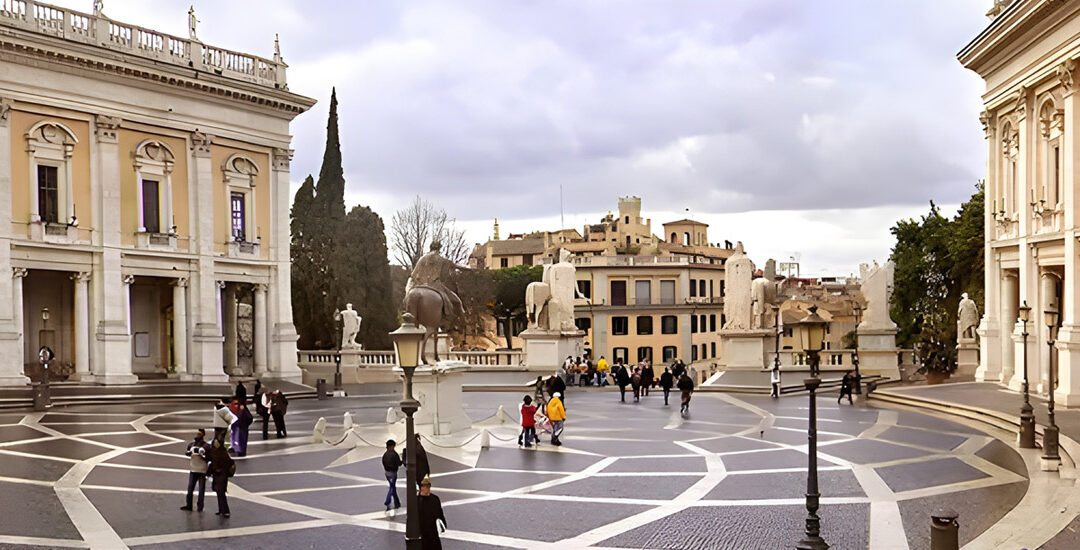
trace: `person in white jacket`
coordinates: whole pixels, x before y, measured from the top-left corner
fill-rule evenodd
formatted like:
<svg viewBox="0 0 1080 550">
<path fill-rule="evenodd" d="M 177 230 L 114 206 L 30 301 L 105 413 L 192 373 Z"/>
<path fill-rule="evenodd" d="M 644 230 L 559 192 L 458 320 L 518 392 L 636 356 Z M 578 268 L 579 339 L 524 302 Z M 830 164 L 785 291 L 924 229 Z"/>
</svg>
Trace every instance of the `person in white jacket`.
<svg viewBox="0 0 1080 550">
<path fill-rule="evenodd" d="M 216 403 L 213 415 L 214 438 L 219 439 L 224 443 L 230 441 L 230 428 L 237 418 L 229 409 L 227 404 L 223 400 Z"/>
</svg>

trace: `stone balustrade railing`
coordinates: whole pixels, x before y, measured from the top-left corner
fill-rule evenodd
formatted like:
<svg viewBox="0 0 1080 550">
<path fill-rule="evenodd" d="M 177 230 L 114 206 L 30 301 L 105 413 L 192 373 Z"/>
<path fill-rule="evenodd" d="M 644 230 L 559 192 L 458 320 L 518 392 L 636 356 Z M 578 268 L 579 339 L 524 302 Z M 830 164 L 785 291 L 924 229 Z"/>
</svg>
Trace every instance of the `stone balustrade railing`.
<svg viewBox="0 0 1080 550">
<path fill-rule="evenodd" d="M 458 361 L 477 366 L 497 366 L 518 367 L 524 365 L 524 356 L 522 351 L 451 351 L 445 359 Z M 374 351 L 358 350 L 342 352 L 343 358 L 342 363 L 363 368 L 393 367 L 397 365 L 396 357 L 394 351 Z M 303 367 L 331 367 L 335 365 L 336 350 L 303 350 L 298 352 L 298 366 Z"/>
<path fill-rule="evenodd" d="M 286 89 L 285 64 L 276 54 L 273 60 L 205 45 L 197 39 L 185 39 L 137 26 L 113 21 L 104 16 L 83 13 L 31 0 L 0 0 L 0 25 L 13 27 L 153 60 L 274 88 Z"/>
</svg>

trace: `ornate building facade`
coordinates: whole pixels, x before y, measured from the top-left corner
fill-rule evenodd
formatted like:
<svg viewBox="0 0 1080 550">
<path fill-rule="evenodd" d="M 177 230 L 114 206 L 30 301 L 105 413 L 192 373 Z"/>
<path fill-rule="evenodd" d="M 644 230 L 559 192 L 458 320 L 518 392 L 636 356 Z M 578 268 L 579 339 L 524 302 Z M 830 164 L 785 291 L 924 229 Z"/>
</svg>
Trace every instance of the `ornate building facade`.
<svg viewBox="0 0 1080 550">
<path fill-rule="evenodd" d="M 100 13 L 86 14 L 25 0 L 0 1 L 0 204 L 7 206 L 0 221 L 0 295 L 0 303 L 0 384 L 23 384 L 38 372 L 37 350 L 47 344 L 57 356 L 50 367 L 75 379 L 108 384 L 134 383 L 140 377 L 170 375 L 192 381 L 224 381 L 229 373 L 298 380 L 290 291 L 289 214 L 290 121 L 315 103 L 288 90 L 285 65 L 276 47 L 272 60 L 208 46 L 196 38 L 194 14 L 187 39 L 113 21 Z M 238 360 L 237 308 L 253 308 L 252 372 L 242 372 Z"/>
<path fill-rule="evenodd" d="M 1055 398 L 1068 406 L 1080 406 L 1080 245 L 1080 201 L 1080 99 L 1077 66 L 1080 55 L 1080 0 L 998 0 L 988 14 L 993 21 L 957 55 L 961 63 L 985 79 L 983 123 L 987 141 L 987 161 L 985 187 L 985 303 L 980 328 L 980 364 L 976 378 L 1020 389 L 1024 373 L 1024 324 L 1018 321 L 1018 310 L 1024 303 L 1031 308 L 1031 320 L 1027 325 L 1027 367 L 1032 390 L 1045 394 L 1051 391 L 1051 360 L 1058 370 Z M 1050 307 L 1060 311 L 1056 341 L 1052 349 L 1047 343 L 1051 332 L 1044 323 L 1043 312 Z"/>
</svg>

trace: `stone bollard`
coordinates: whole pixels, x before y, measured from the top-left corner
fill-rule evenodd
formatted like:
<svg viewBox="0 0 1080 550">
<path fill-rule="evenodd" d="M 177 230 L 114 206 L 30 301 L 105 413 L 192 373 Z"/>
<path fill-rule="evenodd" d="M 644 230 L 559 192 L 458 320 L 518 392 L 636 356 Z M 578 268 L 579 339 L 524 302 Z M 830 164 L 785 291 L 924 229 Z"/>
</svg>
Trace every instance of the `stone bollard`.
<svg viewBox="0 0 1080 550">
<path fill-rule="evenodd" d="M 319 443 L 323 442 L 326 425 L 326 421 L 324 417 L 320 417 L 316 423 L 313 432 L 313 440 L 315 443 Z"/>
<path fill-rule="evenodd" d="M 388 407 L 386 418 L 386 424 L 392 424 L 397 422 L 397 413 L 393 407 Z"/>
<path fill-rule="evenodd" d="M 488 430 L 484 429 L 481 434 L 480 439 L 480 445 L 482 449 L 486 449 L 490 448 L 490 435 Z"/>
<path fill-rule="evenodd" d="M 931 515 L 931 533 L 930 546 L 931 550 L 958 550 L 959 548 L 957 513 L 949 509 L 941 509 Z"/>
<path fill-rule="evenodd" d="M 500 423 L 506 423 L 506 412 L 504 406 L 500 405 L 497 410 L 496 417 Z"/>
<path fill-rule="evenodd" d="M 350 430 L 353 426 L 353 418 L 351 412 L 345 412 L 343 419 L 343 426 L 346 431 Z"/>
<path fill-rule="evenodd" d="M 326 379 L 316 379 L 316 386 L 317 400 L 323 400 L 327 399 L 326 384 Z"/>
</svg>

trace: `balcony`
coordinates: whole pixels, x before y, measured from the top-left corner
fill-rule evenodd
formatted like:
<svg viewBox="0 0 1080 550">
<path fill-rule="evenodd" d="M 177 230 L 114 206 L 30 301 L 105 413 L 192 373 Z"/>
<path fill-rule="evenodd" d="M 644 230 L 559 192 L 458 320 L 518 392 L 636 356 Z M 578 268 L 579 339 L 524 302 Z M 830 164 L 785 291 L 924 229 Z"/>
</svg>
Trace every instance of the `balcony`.
<svg viewBox="0 0 1080 550">
<path fill-rule="evenodd" d="M 77 244 L 79 241 L 79 231 L 77 223 L 70 223 L 66 224 L 62 223 L 47 222 L 38 220 L 40 221 L 34 221 L 29 224 L 29 238 L 34 241 L 55 244 Z"/>
<path fill-rule="evenodd" d="M 255 242 L 239 241 L 235 241 L 228 242 L 228 257 L 240 259 L 261 259 L 261 239 Z"/>
<path fill-rule="evenodd" d="M 177 244 L 178 238 L 177 234 L 173 233 L 141 232 L 136 232 L 136 248 L 145 250 L 166 251 L 172 252 L 177 250 Z"/>
</svg>

